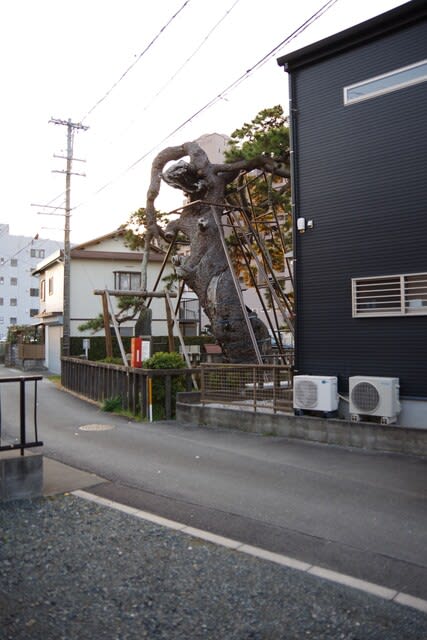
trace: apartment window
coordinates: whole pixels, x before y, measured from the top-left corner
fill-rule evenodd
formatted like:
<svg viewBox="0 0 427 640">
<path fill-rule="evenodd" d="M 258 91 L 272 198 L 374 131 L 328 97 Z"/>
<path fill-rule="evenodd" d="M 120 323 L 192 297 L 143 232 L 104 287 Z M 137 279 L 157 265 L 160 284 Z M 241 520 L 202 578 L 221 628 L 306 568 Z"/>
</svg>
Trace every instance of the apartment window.
<svg viewBox="0 0 427 640">
<path fill-rule="evenodd" d="M 48 291 L 49 295 L 52 295 L 54 291 L 54 284 L 53 277 L 50 277 L 48 281 Z"/>
<path fill-rule="evenodd" d="M 33 258 L 44 258 L 45 256 L 45 250 L 43 249 L 31 249 L 30 252 L 30 256 Z"/>
<path fill-rule="evenodd" d="M 344 88 L 344 104 L 348 105 L 372 98 L 410 86 L 423 82 L 427 80 L 427 59 L 417 63 L 394 70 L 388 73 L 371 78 L 361 82 L 350 85 Z"/>
<path fill-rule="evenodd" d="M 18 284 L 18 279 L 15 277 L 11 277 L 10 280 L 10 285 L 15 286 L 19 285 Z"/>
<path fill-rule="evenodd" d="M 30 309 L 30 317 L 33 317 L 37 315 L 39 311 L 38 309 Z"/>
<path fill-rule="evenodd" d="M 4 324 L 4 317 L 2 316 L 0 316 L 0 324 Z"/>
<path fill-rule="evenodd" d="M 402 274 L 386 276 L 352 279 L 352 317 L 427 315 L 427 273 L 416 273 L 414 274 Z"/>
<path fill-rule="evenodd" d="M 114 288 L 118 290 L 129 291 L 136 291 L 140 290 L 141 284 L 141 274 L 136 272 L 120 272 L 116 271 L 118 272 L 114 272 Z"/>
<path fill-rule="evenodd" d="M 38 297 L 39 295 L 39 289 L 37 288 L 30 288 L 30 296 L 33 297 Z"/>
<path fill-rule="evenodd" d="M 16 325 L 17 323 L 17 318 L 15 317 L 10 317 L 9 324 L 12 325 Z"/>
<path fill-rule="evenodd" d="M 46 285 L 45 280 L 41 280 L 40 283 L 40 298 L 43 302 L 45 299 L 45 293 Z"/>
<path fill-rule="evenodd" d="M 17 306 L 17 298 L 10 298 L 10 306 Z"/>
<path fill-rule="evenodd" d="M 10 266 L 13 267 L 17 267 L 18 265 L 18 260 L 14 258 L 13 257 L 10 261 Z"/>
<path fill-rule="evenodd" d="M 4 284 L 4 277 L 2 276 L 0 276 L 0 283 L 1 285 Z"/>
<path fill-rule="evenodd" d="M 0 306 L 3 306 L 4 304 L 4 298 L 2 297 L 0 297 Z"/>
</svg>

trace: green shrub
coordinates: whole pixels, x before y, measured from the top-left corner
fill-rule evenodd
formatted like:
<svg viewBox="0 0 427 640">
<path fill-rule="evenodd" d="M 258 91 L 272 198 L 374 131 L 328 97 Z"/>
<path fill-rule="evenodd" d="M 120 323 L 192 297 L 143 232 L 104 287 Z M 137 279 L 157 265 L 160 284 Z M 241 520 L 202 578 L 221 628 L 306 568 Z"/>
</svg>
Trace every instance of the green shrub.
<svg viewBox="0 0 427 640">
<path fill-rule="evenodd" d="M 152 356 L 148 359 L 143 362 L 143 368 L 152 369 L 172 369 L 185 368 L 186 365 L 184 360 L 179 353 L 173 352 L 157 352 Z"/>
<path fill-rule="evenodd" d="M 143 368 L 148 369 L 178 369 L 185 368 L 186 364 L 182 357 L 176 352 L 169 353 L 165 352 L 158 352 L 142 363 Z M 160 378 L 154 377 L 152 388 L 153 414 L 154 419 L 161 419 L 165 418 L 165 403 L 166 395 L 164 378 Z M 171 383 L 171 399 L 172 415 L 175 416 L 176 402 L 176 394 L 181 391 L 185 391 L 185 380 L 184 376 L 173 376 Z"/>
<path fill-rule="evenodd" d="M 122 398 L 119 396 L 115 396 L 110 398 L 106 398 L 103 402 L 101 406 L 101 409 L 106 412 L 113 412 L 120 411 L 122 408 Z"/>
<path fill-rule="evenodd" d="M 100 362 L 110 364 L 116 364 L 114 365 L 124 366 L 123 359 L 120 357 L 106 357 L 99 360 L 97 361 Z"/>
</svg>

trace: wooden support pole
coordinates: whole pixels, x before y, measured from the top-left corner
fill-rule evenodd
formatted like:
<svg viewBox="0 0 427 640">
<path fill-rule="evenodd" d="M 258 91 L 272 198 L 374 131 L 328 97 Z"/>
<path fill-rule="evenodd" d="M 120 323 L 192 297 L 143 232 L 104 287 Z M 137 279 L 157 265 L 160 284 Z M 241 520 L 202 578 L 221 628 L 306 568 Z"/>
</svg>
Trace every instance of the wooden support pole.
<svg viewBox="0 0 427 640">
<path fill-rule="evenodd" d="M 166 304 L 169 309 L 169 315 L 172 319 L 172 325 L 175 325 L 177 331 L 183 354 L 185 360 L 188 368 L 191 369 L 192 367 L 184 341 L 183 337 L 176 314 L 172 315 L 173 311 L 173 307 L 172 302 L 170 298 L 170 293 L 165 289 L 166 300 Z M 192 375 L 193 383 L 195 389 L 198 389 L 197 381 L 194 375 Z"/>
<path fill-rule="evenodd" d="M 105 292 L 103 292 L 102 297 L 103 316 L 104 324 L 105 337 L 106 357 L 108 358 L 112 358 L 113 354 L 111 333 L 110 326 L 110 320 L 109 313 L 107 296 Z"/>
<path fill-rule="evenodd" d="M 170 353 L 175 352 L 175 346 L 173 332 L 174 322 L 172 318 L 172 314 L 168 298 L 166 296 L 165 301 L 165 305 L 167 322 L 168 332 L 168 349 Z"/>
<path fill-rule="evenodd" d="M 126 355 L 120 333 L 118 324 L 114 315 L 114 312 L 111 300 L 108 291 L 105 291 L 105 296 L 111 311 L 111 317 L 115 331 L 116 336 L 118 343 L 124 367 L 129 367 L 127 360 Z"/>
</svg>

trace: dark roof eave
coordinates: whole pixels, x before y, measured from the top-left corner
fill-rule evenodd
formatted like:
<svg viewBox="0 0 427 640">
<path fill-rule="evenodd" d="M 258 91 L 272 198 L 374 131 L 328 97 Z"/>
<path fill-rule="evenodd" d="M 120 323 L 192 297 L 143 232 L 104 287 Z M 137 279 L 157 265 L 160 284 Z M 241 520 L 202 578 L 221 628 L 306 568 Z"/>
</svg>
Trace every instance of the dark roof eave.
<svg viewBox="0 0 427 640">
<path fill-rule="evenodd" d="M 283 66 L 285 71 L 291 71 L 296 68 L 312 64 L 376 37 L 380 36 L 417 21 L 427 16 L 427 5 L 425 0 L 412 0 L 389 11 L 305 47 L 280 57 L 276 60 L 279 66 Z"/>
<path fill-rule="evenodd" d="M 143 256 L 143 252 L 138 252 L 96 251 L 91 251 L 84 249 L 81 250 L 73 248 L 71 251 L 71 259 L 105 260 L 130 261 L 142 261 Z M 150 250 L 149 258 L 149 262 L 162 262 L 165 254 L 156 253 Z"/>
</svg>

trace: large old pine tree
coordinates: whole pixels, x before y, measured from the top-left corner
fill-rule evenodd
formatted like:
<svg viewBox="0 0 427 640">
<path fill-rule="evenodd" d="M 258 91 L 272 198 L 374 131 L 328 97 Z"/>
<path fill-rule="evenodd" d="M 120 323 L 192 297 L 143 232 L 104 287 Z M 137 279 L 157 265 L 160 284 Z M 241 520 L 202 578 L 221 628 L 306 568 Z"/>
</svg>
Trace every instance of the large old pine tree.
<svg viewBox="0 0 427 640">
<path fill-rule="evenodd" d="M 268 329 L 253 312 L 243 307 L 229 267 L 221 222 L 223 214 L 243 191 L 238 189 L 230 197 L 230 184 L 237 183 L 242 173 L 258 170 L 268 174 L 285 184 L 289 175 L 288 132 L 280 106 L 260 112 L 250 125 L 246 125 L 232 134 L 232 150 L 228 156 L 228 161 L 222 164 L 212 164 L 202 148 L 196 142 L 189 142 L 162 150 L 153 161 L 145 211 L 145 260 L 148 256 L 148 250 L 154 238 L 162 238 L 169 242 L 173 241 L 177 233 L 184 234 L 190 243 L 190 253 L 185 256 L 175 256 L 174 261 L 177 275 L 197 294 L 201 305 L 210 321 L 213 334 L 222 348 L 226 361 L 233 363 L 252 363 L 269 352 L 270 344 Z M 184 193 L 188 203 L 182 210 L 180 216 L 163 227 L 158 224 L 155 201 L 159 193 L 162 180 Z M 143 260 L 141 289 L 145 289 Z M 254 338 L 259 348 L 253 347 Z"/>
</svg>

